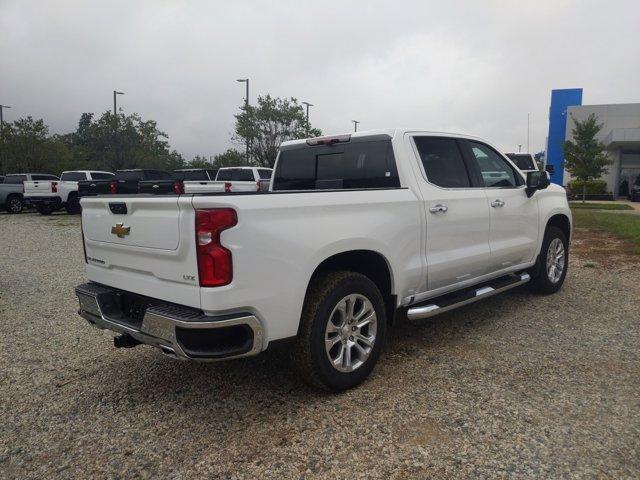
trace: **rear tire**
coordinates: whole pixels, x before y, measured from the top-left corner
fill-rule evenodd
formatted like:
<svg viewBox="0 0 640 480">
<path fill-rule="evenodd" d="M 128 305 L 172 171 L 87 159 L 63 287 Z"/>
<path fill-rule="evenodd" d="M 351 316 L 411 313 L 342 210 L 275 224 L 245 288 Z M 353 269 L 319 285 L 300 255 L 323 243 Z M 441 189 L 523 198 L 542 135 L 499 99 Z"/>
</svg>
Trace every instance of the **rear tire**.
<svg viewBox="0 0 640 480">
<path fill-rule="evenodd" d="M 10 195 L 6 201 L 5 208 L 8 213 L 13 214 L 17 214 L 21 213 L 24 207 L 24 203 L 23 198 L 19 195 Z"/>
<path fill-rule="evenodd" d="M 80 203 L 79 198 L 77 194 L 69 194 L 65 207 L 67 213 L 71 215 L 80 214 L 82 210 Z"/>
<path fill-rule="evenodd" d="M 313 281 L 307 293 L 301 319 L 297 342 L 292 355 L 294 363 L 307 383 L 320 388 L 333 391 L 340 391 L 355 387 L 365 380 L 373 369 L 379 357 L 385 339 L 387 323 L 385 303 L 377 286 L 367 277 L 358 273 L 346 271 L 338 271 L 324 275 Z"/>
<path fill-rule="evenodd" d="M 37 205 L 36 208 L 38 212 L 42 215 L 49 215 L 53 213 L 56 209 L 55 208 L 51 206 L 41 205 Z"/>
<path fill-rule="evenodd" d="M 569 250 L 568 241 L 563 231 L 555 226 L 548 226 L 545 232 L 540 253 L 535 265 L 529 273 L 531 277 L 529 284 L 530 288 L 537 293 L 546 294 L 551 294 L 557 292 L 562 286 L 566 277 L 568 268 Z"/>
</svg>

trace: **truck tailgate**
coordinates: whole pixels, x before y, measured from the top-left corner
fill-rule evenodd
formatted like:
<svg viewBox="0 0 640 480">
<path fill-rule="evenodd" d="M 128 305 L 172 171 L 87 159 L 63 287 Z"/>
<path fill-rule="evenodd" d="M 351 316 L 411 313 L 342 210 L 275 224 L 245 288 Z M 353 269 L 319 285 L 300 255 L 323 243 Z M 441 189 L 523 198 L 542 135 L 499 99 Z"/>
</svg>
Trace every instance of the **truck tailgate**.
<svg viewBox="0 0 640 480">
<path fill-rule="evenodd" d="M 52 190 L 51 186 L 53 181 L 44 181 L 24 181 L 24 192 L 25 196 L 43 196 L 41 195 L 52 196 Z"/>
<path fill-rule="evenodd" d="M 184 190 L 186 194 L 197 193 L 204 193 L 225 192 L 225 182 L 211 181 L 184 181 Z"/>
<path fill-rule="evenodd" d="M 200 304 L 197 260 L 195 250 L 194 210 L 189 196 L 152 196 L 138 195 L 126 196 L 113 195 L 109 196 L 84 197 L 81 202 L 83 208 L 82 221 L 87 260 L 87 275 L 92 281 L 155 298 L 199 308 Z"/>
</svg>

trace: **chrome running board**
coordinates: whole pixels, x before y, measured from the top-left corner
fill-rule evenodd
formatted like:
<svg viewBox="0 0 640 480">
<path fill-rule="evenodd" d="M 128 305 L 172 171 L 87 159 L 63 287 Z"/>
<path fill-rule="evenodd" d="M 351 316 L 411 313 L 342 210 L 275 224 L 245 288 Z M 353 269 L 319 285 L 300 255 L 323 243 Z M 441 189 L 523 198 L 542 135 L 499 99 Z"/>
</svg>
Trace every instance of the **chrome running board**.
<svg viewBox="0 0 640 480">
<path fill-rule="evenodd" d="M 483 299 L 527 283 L 531 278 L 526 272 L 499 278 L 484 284 L 480 287 L 477 286 L 454 293 L 432 299 L 410 308 L 407 312 L 408 319 L 413 320 L 428 318 Z"/>
</svg>

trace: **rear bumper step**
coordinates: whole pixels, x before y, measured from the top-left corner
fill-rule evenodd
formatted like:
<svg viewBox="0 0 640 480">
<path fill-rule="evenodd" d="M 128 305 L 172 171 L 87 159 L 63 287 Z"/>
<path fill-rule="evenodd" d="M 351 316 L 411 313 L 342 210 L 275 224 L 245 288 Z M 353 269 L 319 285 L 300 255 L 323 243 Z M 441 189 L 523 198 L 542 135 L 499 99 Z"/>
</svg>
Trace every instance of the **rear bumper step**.
<svg viewBox="0 0 640 480">
<path fill-rule="evenodd" d="M 431 299 L 418 305 L 409 308 L 407 315 L 408 319 L 413 320 L 428 318 L 436 315 L 483 299 L 527 283 L 530 279 L 529 273 L 520 273 L 501 277 L 489 282 L 454 293 Z"/>
<path fill-rule="evenodd" d="M 263 339 L 263 329 L 258 319 L 253 314 L 242 314 L 219 316 L 207 316 L 198 310 L 164 302 L 94 283 L 86 283 L 76 287 L 75 291 L 80 305 L 78 314 L 98 329 L 106 329 L 130 337 L 140 343 L 150 345 L 160 349 L 164 353 L 177 359 L 207 361 L 241 357 L 254 355 L 262 351 Z"/>
</svg>

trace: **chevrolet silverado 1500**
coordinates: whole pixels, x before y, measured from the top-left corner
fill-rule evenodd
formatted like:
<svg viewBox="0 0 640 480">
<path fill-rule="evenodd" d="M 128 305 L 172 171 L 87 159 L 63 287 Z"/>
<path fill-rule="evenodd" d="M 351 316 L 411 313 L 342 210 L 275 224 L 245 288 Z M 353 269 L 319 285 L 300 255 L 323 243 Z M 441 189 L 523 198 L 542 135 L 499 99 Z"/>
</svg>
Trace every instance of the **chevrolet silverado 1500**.
<svg viewBox="0 0 640 480">
<path fill-rule="evenodd" d="M 95 326 L 117 332 L 115 346 L 152 345 L 170 356 L 182 359 L 210 360 L 254 355 L 274 345 L 291 341 L 292 359 L 307 382 L 333 390 L 344 390 L 362 382 L 377 362 L 388 328 L 399 313 L 413 320 L 429 317 L 527 283 L 537 292 L 550 293 L 559 290 L 567 274 L 571 216 L 563 188 L 550 184 L 545 172 L 521 173 L 508 158 L 477 137 L 403 129 L 393 129 L 283 142 L 268 192 L 162 196 L 142 195 L 114 195 L 82 198 L 83 236 L 88 283 L 76 287 L 81 316 Z"/>
<path fill-rule="evenodd" d="M 41 214 L 46 215 L 50 214 L 59 209 L 64 207 L 69 214 L 76 214 L 80 213 L 80 206 L 78 192 L 78 181 L 113 180 L 114 174 L 109 172 L 97 171 L 78 170 L 76 171 L 63 171 L 59 180 L 37 180 L 27 181 L 24 183 L 25 199 L 33 205 Z"/>
</svg>

